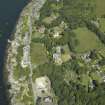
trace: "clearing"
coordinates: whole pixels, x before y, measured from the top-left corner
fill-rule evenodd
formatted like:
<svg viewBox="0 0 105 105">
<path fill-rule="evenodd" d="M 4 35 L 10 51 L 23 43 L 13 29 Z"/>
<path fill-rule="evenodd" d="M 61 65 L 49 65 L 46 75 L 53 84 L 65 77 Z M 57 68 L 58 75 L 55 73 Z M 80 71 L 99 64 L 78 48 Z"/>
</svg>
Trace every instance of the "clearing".
<svg viewBox="0 0 105 105">
<path fill-rule="evenodd" d="M 38 43 L 32 43 L 31 46 L 31 60 L 32 64 L 34 64 L 38 65 L 46 63 L 48 61 L 47 56 L 47 52 L 45 47 L 44 44 Z"/>
<path fill-rule="evenodd" d="M 98 49 L 102 47 L 102 43 L 101 42 L 96 35 L 96 34 L 87 29 L 88 28 L 82 27 L 84 28 L 78 28 L 74 30 L 75 35 L 76 33 L 76 38 L 78 42 L 78 43 L 75 48 L 75 52 L 80 53 L 81 53 L 95 49 Z"/>
<path fill-rule="evenodd" d="M 93 1 L 96 3 L 96 15 L 99 17 L 105 14 L 105 0 L 97 0 Z"/>
</svg>

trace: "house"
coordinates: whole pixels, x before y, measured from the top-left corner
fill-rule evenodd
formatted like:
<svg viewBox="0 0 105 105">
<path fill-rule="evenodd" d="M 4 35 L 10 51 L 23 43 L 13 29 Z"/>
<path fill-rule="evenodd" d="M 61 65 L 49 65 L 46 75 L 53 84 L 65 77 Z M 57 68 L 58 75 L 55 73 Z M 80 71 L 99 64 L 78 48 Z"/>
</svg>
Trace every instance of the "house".
<svg viewBox="0 0 105 105">
<path fill-rule="evenodd" d="M 88 52 L 86 53 L 81 56 L 82 60 L 83 60 L 87 63 L 91 61 L 90 55 L 91 53 L 92 52 Z"/>
<path fill-rule="evenodd" d="M 21 62 L 21 66 L 24 68 L 28 66 L 30 62 L 30 58 L 29 54 L 30 50 L 30 46 L 28 45 L 24 47 L 23 48 L 23 57 Z"/>
<path fill-rule="evenodd" d="M 62 47 L 58 46 L 54 49 L 57 51 L 53 54 L 53 59 L 56 64 L 61 65 L 62 64 L 61 53 L 61 48 Z"/>
</svg>

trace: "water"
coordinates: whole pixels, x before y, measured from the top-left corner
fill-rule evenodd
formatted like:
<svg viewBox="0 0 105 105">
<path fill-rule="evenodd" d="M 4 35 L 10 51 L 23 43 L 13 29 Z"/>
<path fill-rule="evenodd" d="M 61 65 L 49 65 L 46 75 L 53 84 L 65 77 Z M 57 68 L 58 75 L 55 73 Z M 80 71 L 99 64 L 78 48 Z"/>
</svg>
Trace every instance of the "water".
<svg viewBox="0 0 105 105">
<path fill-rule="evenodd" d="M 29 1 L 30 0 L 0 0 L 0 33 L 2 33 L 2 37 L 0 39 L 0 105 L 8 105 L 7 98 L 6 100 L 6 96 L 3 80 L 3 71 L 4 59 L 6 47 L 8 37 L 9 38 L 11 34 L 11 33 L 13 30 L 16 24 L 17 19 L 19 18 L 19 14 L 20 14 L 23 8 Z"/>
</svg>

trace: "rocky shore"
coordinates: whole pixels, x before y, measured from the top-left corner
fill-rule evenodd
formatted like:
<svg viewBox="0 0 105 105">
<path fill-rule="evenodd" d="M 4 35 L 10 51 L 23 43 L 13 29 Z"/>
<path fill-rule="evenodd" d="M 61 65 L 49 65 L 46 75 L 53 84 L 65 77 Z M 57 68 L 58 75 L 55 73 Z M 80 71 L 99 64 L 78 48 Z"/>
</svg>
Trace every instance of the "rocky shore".
<svg viewBox="0 0 105 105">
<path fill-rule="evenodd" d="M 10 99 L 10 104 L 13 105 L 26 105 L 24 102 L 20 102 L 20 101 L 21 100 L 17 99 L 17 95 L 20 91 L 21 87 L 23 86 L 22 82 L 27 78 L 23 77 L 18 80 L 16 80 L 15 81 L 13 72 L 15 68 L 18 64 L 19 60 L 18 62 L 17 59 L 16 59 L 19 53 L 18 51 L 19 47 L 23 46 L 23 40 L 25 36 L 23 35 L 27 33 L 29 42 L 31 41 L 32 27 L 33 22 L 38 19 L 40 15 L 39 11 L 44 4 L 46 0 L 32 0 L 23 10 L 23 11 L 20 15 L 20 17 L 15 28 L 15 30 L 12 36 L 11 40 L 8 40 L 8 44 L 7 55 L 5 68 L 7 75 L 6 73 L 7 77 L 6 78 L 10 87 L 9 87 L 8 91 Z M 25 32 L 23 32 L 24 24 L 24 16 L 27 16 L 28 18 L 28 22 L 26 23 L 28 26 L 29 27 L 27 31 Z M 32 103 L 27 103 L 27 105 L 33 105 L 32 104 Z M 25 82 L 27 88 L 27 81 L 26 83 Z M 30 42 L 29 45 L 27 46 L 30 46 Z"/>
</svg>

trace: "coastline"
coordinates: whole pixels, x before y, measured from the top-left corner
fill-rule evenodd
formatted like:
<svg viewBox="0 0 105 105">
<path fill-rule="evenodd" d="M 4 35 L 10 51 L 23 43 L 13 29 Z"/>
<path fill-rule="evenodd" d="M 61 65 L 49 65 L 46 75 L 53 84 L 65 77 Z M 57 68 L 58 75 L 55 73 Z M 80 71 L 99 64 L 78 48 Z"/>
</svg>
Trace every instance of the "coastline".
<svg viewBox="0 0 105 105">
<path fill-rule="evenodd" d="M 32 0 L 32 1 L 28 3 L 29 4 L 25 6 L 20 14 L 19 19 L 17 20 L 15 28 L 14 28 L 9 40 L 8 40 L 5 53 L 5 58 L 4 59 L 5 61 L 3 62 L 5 62 L 3 70 L 3 74 L 4 78 L 3 79 L 5 84 L 4 84 L 6 89 L 7 99 L 9 103 L 9 105 L 13 105 L 15 104 L 11 103 L 11 101 L 13 98 L 13 97 L 10 91 L 11 91 L 11 89 L 12 83 L 17 82 L 13 80 L 13 75 L 12 71 L 13 67 L 11 68 L 8 67 L 11 65 L 9 61 L 10 60 L 12 55 L 13 55 L 12 49 L 15 49 L 15 47 L 17 51 L 18 47 L 18 43 L 15 43 L 15 40 L 19 40 L 18 41 L 22 39 L 19 39 L 19 36 L 17 36 L 17 31 L 21 31 L 21 28 L 20 30 L 22 23 L 21 25 L 23 17 L 24 15 L 28 15 L 26 14 L 30 12 L 29 11 L 33 8 L 34 2 L 36 2 L 39 0 Z M 13 45 L 14 43 L 14 47 Z M 16 47 L 17 45 L 17 49 Z M 17 103 L 16 105 L 18 105 Z M 28 12 L 27 11 L 28 9 Z"/>
<path fill-rule="evenodd" d="M 7 42 L 6 48 L 5 53 L 4 61 L 3 70 L 3 81 L 6 93 L 6 97 L 8 104 L 8 105 L 12 105 L 10 101 L 11 101 L 11 95 L 9 91 L 9 90 L 11 86 L 11 84 L 9 82 L 8 76 L 9 74 L 7 68 L 6 69 L 8 55 L 8 50 L 11 46 L 10 42 L 8 42 L 9 41 L 11 41 L 15 39 L 15 36 L 14 35 L 16 31 L 16 27 L 18 24 L 18 23 L 22 17 L 23 13 L 25 13 L 25 10 L 31 2 L 29 2 L 23 9 L 19 16 L 19 18 L 16 22 L 16 24 L 12 32 L 11 33 L 10 37 L 9 38 Z"/>
</svg>

